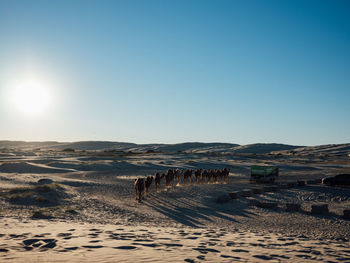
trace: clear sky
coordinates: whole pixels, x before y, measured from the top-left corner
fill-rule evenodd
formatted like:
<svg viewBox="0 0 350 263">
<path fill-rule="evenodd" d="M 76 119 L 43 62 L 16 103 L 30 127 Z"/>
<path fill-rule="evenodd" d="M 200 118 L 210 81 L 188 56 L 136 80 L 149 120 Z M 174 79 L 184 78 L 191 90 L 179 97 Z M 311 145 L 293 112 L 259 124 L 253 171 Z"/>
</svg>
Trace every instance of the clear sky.
<svg viewBox="0 0 350 263">
<path fill-rule="evenodd" d="M 240 143 L 273 142 L 301 145 L 312 145 L 350 142 L 350 1 L 263 1 L 186 0 L 132 1 L 33 1 L 0 0 L 0 140 L 56 140 L 60 141 L 97 140 L 125 141 L 140 143 L 173 143 L 191 141 Z M 47 96 L 43 96 L 31 87 L 38 84 Z M 46 98 L 48 103 L 41 105 Z"/>
</svg>

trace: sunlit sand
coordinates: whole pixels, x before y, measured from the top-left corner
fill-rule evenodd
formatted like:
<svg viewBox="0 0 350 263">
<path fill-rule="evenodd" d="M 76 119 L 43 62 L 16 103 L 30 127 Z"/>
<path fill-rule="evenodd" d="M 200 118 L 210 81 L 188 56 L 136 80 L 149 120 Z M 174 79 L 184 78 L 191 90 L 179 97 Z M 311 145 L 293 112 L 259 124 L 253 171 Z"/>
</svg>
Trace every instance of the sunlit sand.
<svg viewBox="0 0 350 263">
<path fill-rule="evenodd" d="M 343 216 L 343 211 L 350 207 L 350 189 L 325 186 L 319 183 L 323 177 L 349 171 L 349 159 L 347 155 L 338 156 L 340 152 L 349 151 L 349 144 L 321 148 L 313 147 L 300 149 L 296 148 L 271 152 L 274 145 L 266 144 L 264 153 L 261 145 L 237 146 L 236 153 L 228 146 L 169 145 L 159 146 L 125 145 L 117 150 L 98 148 L 96 142 L 77 143 L 82 147 L 94 149 L 81 151 L 75 144 L 45 143 L 16 143 L 7 142 L 2 144 L 0 156 L 1 208 L 0 256 L 2 261 L 13 262 L 116 262 L 162 262 L 166 261 L 179 262 L 257 262 L 269 260 L 278 261 L 335 261 L 346 260 L 349 255 L 350 221 Z M 229 182 L 195 183 L 195 179 L 185 185 L 183 180 L 166 188 L 162 180 L 161 190 L 157 192 L 153 183 L 149 192 L 140 203 L 135 198 L 134 179 L 165 171 L 170 168 L 191 169 L 201 168 L 210 169 L 230 168 Z M 271 164 L 280 166 L 280 175 L 275 184 L 269 185 L 249 183 L 249 169 L 251 164 Z M 329 209 L 324 213 L 315 213 L 312 206 L 326 204 Z M 297 186 L 298 180 L 307 183 Z M 289 204 L 300 204 L 297 209 Z M 261 152 L 255 155 L 256 146 Z M 239 149 L 246 149 L 240 154 Z"/>
</svg>

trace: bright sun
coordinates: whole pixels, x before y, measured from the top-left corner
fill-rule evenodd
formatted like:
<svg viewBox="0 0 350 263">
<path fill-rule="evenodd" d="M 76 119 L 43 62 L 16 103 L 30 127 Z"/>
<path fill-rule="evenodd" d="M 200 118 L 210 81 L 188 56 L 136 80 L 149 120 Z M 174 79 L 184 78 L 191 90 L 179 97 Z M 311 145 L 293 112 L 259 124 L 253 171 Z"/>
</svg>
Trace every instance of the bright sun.
<svg viewBox="0 0 350 263">
<path fill-rule="evenodd" d="M 50 100 L 50 95 L 48 89 L 43 86 L 39 81 L 26 81 L 19 84 L 14 87 L 12 97 L 13 97 L 13 101 L 17 108 L 24 113 L 33 116 L 43 114 L 45 110 L 49 104 Z"/>
</svg>

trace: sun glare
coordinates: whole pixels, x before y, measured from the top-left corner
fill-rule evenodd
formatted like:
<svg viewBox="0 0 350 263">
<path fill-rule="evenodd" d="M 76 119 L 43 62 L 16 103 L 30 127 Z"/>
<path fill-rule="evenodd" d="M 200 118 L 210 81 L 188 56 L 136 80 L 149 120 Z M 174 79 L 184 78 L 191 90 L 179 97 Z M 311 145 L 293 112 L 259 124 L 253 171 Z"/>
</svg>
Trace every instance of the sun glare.
<svg viewBox="0 0 350 263">
<path fill-rule="evenodd" d="M 19 110 L 28 115 L 35 116 L 41 114 L 43 114 L 49 104 L 50 100 L 50 95 L 48 91 L 47 87 L 42 86 L 42 84 L 38 81 L 26 81 L 14 87 L 12 97 L 13 97 L 13 101 L 15 105 Z"/>
</svg>

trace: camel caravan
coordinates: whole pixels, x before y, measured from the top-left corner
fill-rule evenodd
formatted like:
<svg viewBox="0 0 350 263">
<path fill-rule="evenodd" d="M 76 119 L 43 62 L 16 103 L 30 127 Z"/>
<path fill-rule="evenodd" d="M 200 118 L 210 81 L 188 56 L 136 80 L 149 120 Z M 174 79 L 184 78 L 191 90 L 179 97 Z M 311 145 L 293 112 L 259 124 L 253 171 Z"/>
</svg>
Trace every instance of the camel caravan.
<svg viewBox="0 0 350 263">
<path fill-rule="evenodd" d="M 161 174 L 157 172 L 154 176 L 148 176 L 145 178 L 139 178 L 135 179 L 134 184 L 135 189 L 136 193 L 136 199 L 140 203 L 147 193 L 148 194 L 151 186 L 154 180 L 156 192 L 161 191 L 162 180 L 164 183 L 164 189 L 168 189 L 174 186 L 179 185 L 203 184 L 218 183 L 228 183 L 228 181 L 230 170 L 229 168 L 225 168 L 221 169 L 215 169 L 213 170 L 209 169 L 205 170 L 201 169 L 194 170 L 190 169 L 183 170 L 177 169 L 170 169 L 165 173 Z"/>
</svg>

